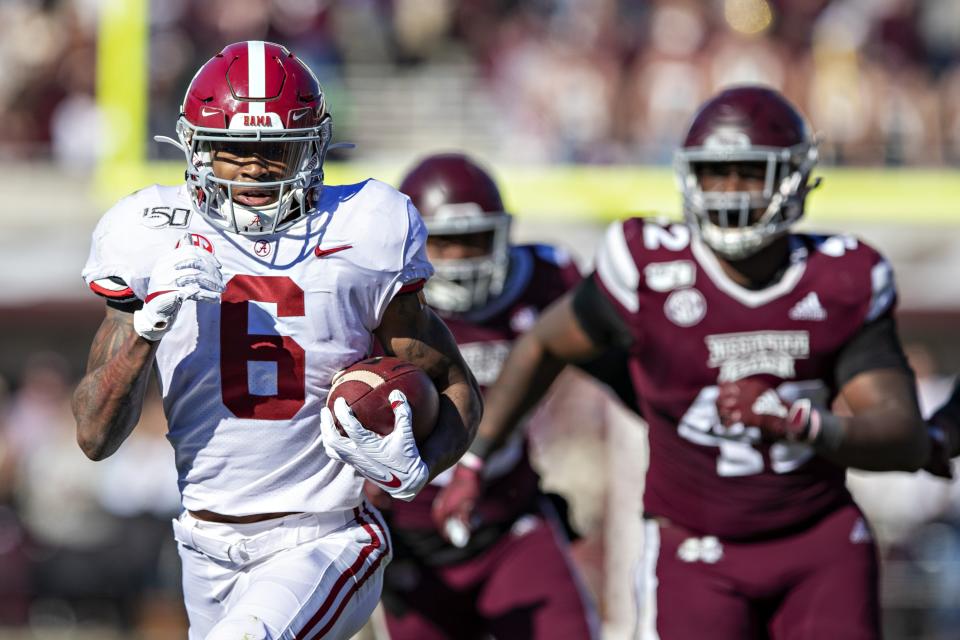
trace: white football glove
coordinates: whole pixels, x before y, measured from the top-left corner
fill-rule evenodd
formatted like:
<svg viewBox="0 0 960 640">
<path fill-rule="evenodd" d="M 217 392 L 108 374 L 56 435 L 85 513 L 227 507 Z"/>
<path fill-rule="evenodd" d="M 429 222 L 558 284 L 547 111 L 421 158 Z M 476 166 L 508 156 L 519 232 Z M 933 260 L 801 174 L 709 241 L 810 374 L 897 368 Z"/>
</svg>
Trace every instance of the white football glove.
<svg viewBox="0 0 960 640">
<path fill-rule="evenodd" d="M 199 301 L 219 302 L 224 286 L 220 263 L 212 253 L 193 245 L 191 235 L 186 232 L 181 239 L 178 247 L 160 257 L 155 264 L 150 276 L 147 295 L 142 308 L 134 313 L 134 328 L 139 335 L 150 341 L 159 341 L 171 327 L 184 300 L 191 299 Z"/>
<path fill-rule="evenodd" d="M 412 431 L 412 410 L 404 394 L 398 390 L 392 390 L 388 397 L 394 412 L 395 420 L 394 430 L 385 437 L 366 429 L 355 417 L 352 410 L 343 398 L 337 398 L 334 404 L 337 419 L 348 436 L 341 435 L 336 429 L 331 411 L 325 406 L 321 411 L 321 433 L 327 456 L 353 466 L 360 474 L 394 497 L 406 501 L 411 501 L 429 480 L 429 469 L 420 456 Z"/>
</svg>

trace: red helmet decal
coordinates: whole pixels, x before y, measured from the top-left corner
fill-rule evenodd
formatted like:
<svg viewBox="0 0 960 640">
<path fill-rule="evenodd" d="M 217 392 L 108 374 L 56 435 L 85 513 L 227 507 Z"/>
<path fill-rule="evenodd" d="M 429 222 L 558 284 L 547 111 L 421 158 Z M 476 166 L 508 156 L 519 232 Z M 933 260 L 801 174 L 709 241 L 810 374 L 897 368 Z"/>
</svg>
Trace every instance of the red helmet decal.
<svg viewBox="0 0 960 640">
<path fill-rule="evenodd" d="M 260 41 L 248 41 L 229 45 L 198 69 L 186 91 L 177 125 L 177 132 L 187 164 L 186 178 L 195 210 L 216 228 L 249 236 L 273 233 L 290 226 L 309 213 L 310 204 L 323 180 L 322 165 L 332 134 L 332 120 L 326 109 L 322 90 L 316 77 L 306 64 L 281 45 Z M 270 197 L 256 205 L 245 200 L 239 188 L 250 186 L 233 178 L 213 161 L 219 152 L 230 153 L 222 144 L 228 141 L 240 145 L 250 144 L 267 145 L 283 157 L 284 170 L 271 175 L 259 185 Z"/>
<path fill-rule="evenodd" d="M 193 126 L 216 128 L 244 127 L 293 128 L 306 128 L 315 126 L 325 114 L 325 106 L 319 82 L 311 70 L 283 46 L 261 41 L 248 41 L 229 45 L 200 68 L 187 90 L 182 107 L 183 116 Z M 237 118 L 241 113 L 251 116 Z"/>
<path fill-rule="evenodd" d="M 281 95 L 286 78 L 286 72 L 280 59 L 275 55 L 271 56 L 267 46 L 250 43 L 243 43 L 239 45 L 233 45 L 226 50 L 246 45 L 248 50 L 248 55 L 234 54 L 234 58 L 230 60 L 226 75 L 228 84 L 234 97 L 240 100 L 257 101 L 274 100 Z M 289 57 L 289 53 L 284 49 L 284 53 Z"/>
</svg>

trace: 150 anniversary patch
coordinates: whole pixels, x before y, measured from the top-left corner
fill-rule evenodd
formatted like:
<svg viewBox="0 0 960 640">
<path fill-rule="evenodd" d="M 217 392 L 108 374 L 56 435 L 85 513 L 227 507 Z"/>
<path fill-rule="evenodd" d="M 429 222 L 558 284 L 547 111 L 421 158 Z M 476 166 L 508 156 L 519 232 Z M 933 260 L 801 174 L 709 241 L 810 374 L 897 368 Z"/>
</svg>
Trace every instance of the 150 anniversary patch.
<svg viewBox="0 0 960 640">
<path fill-rule="evenodd" d="M 191 209 L 185 208 L 173 208 L 165 206 L 156 206 L 154 207 L 146 207 L 143 209 L 141 221 L 143 225 L 152 228 L 177 227 L 186 227 L 189 221 Z"/>
</svg>

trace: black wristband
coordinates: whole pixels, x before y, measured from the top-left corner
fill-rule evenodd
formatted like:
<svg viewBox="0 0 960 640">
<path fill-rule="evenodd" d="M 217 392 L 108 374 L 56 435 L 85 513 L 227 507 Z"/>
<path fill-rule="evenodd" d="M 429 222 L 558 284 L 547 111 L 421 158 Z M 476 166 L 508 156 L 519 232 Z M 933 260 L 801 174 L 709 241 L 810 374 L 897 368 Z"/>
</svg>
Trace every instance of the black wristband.
<svg viewBox="0 0 960 640">
<path fill-rule="evenodd" d="M 835 453 L 839 449 L 843 442 L 845 434 L 845 429 L 841 418 L 829 411 L 822 409 L 818 409 L 819 429 L 814 440 L 813 444 L 816 449 L 831 453 Z"/>
<path fill-rule="evenodd" d="M 497 448 L 492 440 L 481 436 L 477 436 L 469 447 L 468 451 L 485 461 L 493 451 Z"/>
<path fill-rule="evenodd" d="M 954 395 L 949 402 L 936 411 L 934 415 L 930 418 L 929 423 L 936 426 L 943 431 L 944 443 L 950 458 L 960 455 L 960 428 L 956 425 L 960 424 L 960 411 L 958 411 L 956 398 L 957 394 L 955 390 Z"/>
</svg>

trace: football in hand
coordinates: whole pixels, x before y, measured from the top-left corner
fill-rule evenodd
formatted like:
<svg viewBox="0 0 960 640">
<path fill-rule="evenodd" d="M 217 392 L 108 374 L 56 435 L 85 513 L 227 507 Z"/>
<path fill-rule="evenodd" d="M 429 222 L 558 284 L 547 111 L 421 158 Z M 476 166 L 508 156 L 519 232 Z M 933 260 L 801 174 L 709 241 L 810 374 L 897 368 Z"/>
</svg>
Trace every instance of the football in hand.
<svg viewBox="0 0 960 640">
<path fill-rule="evenodd" d="M 439 394 L 432 381 L 422 369 L 400 358 L 384 356 L 365 359 L 343 369 L 333 376 L 326 406 L 332 411 L 336 398 L 343 397 L 359 422 L 369 430 L 382 435 L 390 434 L 394 428 L 394 414 L 389 401 L 389 393 L 396 388 L 405 394 L 412 411 L 413 431 L 416 442 L 421 444 L 430 435 L 436 423 L 439 407 Z M 337 429 L 345 434 L 334 412 L 334 419 Z"/>
</svg>

